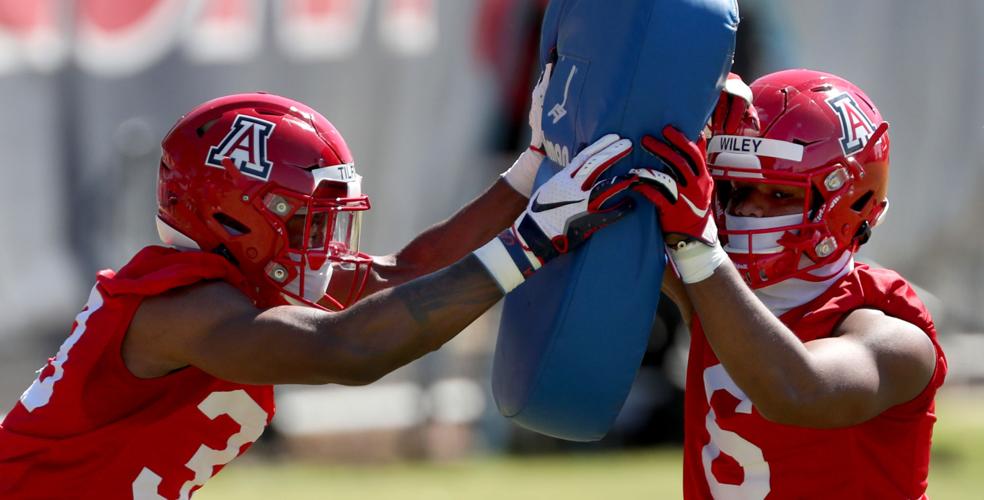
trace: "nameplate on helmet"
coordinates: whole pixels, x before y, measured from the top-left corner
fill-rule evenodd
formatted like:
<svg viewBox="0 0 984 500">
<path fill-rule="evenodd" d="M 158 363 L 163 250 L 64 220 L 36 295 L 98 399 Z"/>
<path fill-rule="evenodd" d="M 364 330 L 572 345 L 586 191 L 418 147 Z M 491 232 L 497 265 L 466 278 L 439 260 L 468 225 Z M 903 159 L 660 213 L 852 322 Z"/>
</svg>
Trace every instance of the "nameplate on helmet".
<svg viewBox="0 0 984 500">
<path fill-rule="evenodd" d="M 356 179 L 356 171 L 353 163 L 348 163 L 326 167 L 318 168 L 310 171 L 316 183 L 324 180 L 340 182 L 349 182 Z"/>
<path fill-rule="evenodd" d="M 794 161 L 801 161 L 804 149 L 802 145 L 790 142 L 771 139 L 744 136 L 724 135 L 717 135 L 712 138 L 708 146 L 708 153 L 717 153 L 721 152 L 762 156 L 784 159 Z"/>
</svg>

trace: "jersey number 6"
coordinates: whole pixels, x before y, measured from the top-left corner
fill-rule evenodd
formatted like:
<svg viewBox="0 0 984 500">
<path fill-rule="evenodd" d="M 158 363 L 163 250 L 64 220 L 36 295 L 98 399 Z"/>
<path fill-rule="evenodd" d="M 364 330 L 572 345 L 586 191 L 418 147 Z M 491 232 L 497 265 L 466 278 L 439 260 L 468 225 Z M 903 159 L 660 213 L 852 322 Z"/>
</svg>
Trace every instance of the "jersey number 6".
<svg viewBox="0 0 984 500">
<path fill-rule="evenodd" d="M 720 363 L 705 369 L 703 376 L 705 392 L 709 409 L 705 422 L 710 439 L 702 449 L 701 457 L 706 479 L 712 495 L 715 499 L 764 499 L 770 491 L 770 474 L 769 465 L 764 459 L 761 449 L 734 432 L 721 429 L 718 424 L 716 414 L 711 402 L 712 397 L 716 391 L 724 390 L 740 401 L 734 412 L 750 414 L 752 410 L 752 402 L 734 382 Z M 740 484 L 726 484 L 719 482 L 712 470 L 712 462 L 720 456 L 722 452 L 734 459 L 743 468 L 744 478 Z"/>
</svg>

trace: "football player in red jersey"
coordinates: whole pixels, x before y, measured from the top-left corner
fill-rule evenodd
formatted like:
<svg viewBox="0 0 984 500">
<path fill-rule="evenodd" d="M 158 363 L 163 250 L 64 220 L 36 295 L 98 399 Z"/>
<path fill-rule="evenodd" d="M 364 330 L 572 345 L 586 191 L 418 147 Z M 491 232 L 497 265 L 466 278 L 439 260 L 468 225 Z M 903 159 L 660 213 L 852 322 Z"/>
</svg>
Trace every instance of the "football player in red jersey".
<svg viewBox="0 0 984 500">
<path fill-rule="evenodd" d="M 609 134 L 588 147 L 527 200 L 541 154 L 530 148 L 500 181 L 446 221 L 428 229 L 397 254 L 374 259 L 358 250 L 359 214 L 370 208 L 348 148 L 338 131 L 321 114 L 295 101 L 267 93 L 231 95 L 202 104 L 180 119 L 163 141 L 158 190 L 158 228 L 167 247 L 147 246 L 119 271 L 102 271 L 70 335 L 0 425 L 0 498 L 186 498 L 257 439 L 274 412 L 272 383 L 364 385 L 442 345 L 541 266 L 625 213 L 632 205 L 617 196 L 629 182 L 596 181 L 603 172 L 630 152 L 631 142 Z"/>
<path fill-rule="evenodd" d="M 944 380 L 946 364 L 930 315 L 909 284 L 895 272 L 854 262 L 854 255 L 886 213 L 889 160 L 888 124 L 860 88 L 833 74 L 792 69 L 764 76 L 748 87 L 736 79 L 729 80 L 730 94 L 718 104 L 708 148 L 702 138 L 696 145 L 670 126 L 661 139 L 645 137 L 641 144 L 666 166 L 662 169 L 638 169 L 639 189 L 656 204 L 677 276 L 669 272 L 663 287 L 690 320 L 692 337 L 686 383 L 684 477 L 684 498 L 925 498 L 936 392 Z"/>
</svg>

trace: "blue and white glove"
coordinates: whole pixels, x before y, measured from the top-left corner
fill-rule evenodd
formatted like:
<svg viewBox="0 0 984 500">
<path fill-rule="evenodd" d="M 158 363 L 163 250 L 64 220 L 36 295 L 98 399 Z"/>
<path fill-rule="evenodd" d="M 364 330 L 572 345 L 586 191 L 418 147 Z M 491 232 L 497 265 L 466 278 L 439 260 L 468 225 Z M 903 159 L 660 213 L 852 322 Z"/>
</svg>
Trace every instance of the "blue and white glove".
<svg viewBox="0 0 984 500">
<path fill-rule="evenodd" d="M 548 261 L 579 246 L 597 230 L 619 219 L 632 209 L 631 199 L 617 195 L 629 190 L 635 177 L 615 177 L 597 182 L 598 177 L 632 151 L 631 141 L 610 133 L 584 149 L 563 169 L 547 181 L 535 192 L 526 209 L 511 228 L 505 230 L 496 238 L 474 252 L 497 282 L 505 294 L 511 291 Z"/>
<path fill-rule="evenodd" d="M 500 175 L 515 190 L 526 197 L 530 196 L 537 172 L 545 156 L 543 146 L 544 136 L 542 128 L 542 111 L 544 98 L 551 76 L 553 64 L 547 62 L 539 80 L 532 92 L 529 114 L 529 123 L 531 131 L 531 141 L 529 147 L 523 151 L 512 166 Z"/>
</svg>

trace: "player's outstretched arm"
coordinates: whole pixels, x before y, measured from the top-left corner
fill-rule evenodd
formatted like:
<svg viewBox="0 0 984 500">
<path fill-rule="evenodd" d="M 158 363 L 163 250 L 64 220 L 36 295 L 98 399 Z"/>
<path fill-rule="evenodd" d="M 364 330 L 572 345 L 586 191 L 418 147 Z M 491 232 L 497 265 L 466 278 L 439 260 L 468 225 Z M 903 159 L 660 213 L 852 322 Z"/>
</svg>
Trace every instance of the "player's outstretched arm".
<svg viewBox="0 0 984 500">
<path fill-rule="evenodd" d="M 169 370 L 139 373 L 139 351 L 133 348 L 130 357 L 124 345 L 124 358 L 135 375 L 159 376 L 176 368 L 191 365 L 225 380 L 255 384 L 286 383 L 363 385 L 374 381 L 393 370 L 441 346 L 502 297 L 502 291 L 476 257 L 469 256 L 446 269 L 371 296 L 342 312 L 334 313 L 308 307 L 282 306 L 264 310 L 257 309 L 239 292 L 225 283 L 214 283 L 177 292 L 171 296 L 153 298 L 141 307 L 128 335 L 127 343 L 131 345 L 152 328 L 167 329 L 157 334 L 158 345 L 146 357 L 158 360 L 162 353 Z M 181 318 L 172 313 L 178 309 L 182 311 Z"/>
<path fill-rule="evenodd" d="M 365 293 L 369 295 L 383 289 L 398 285 L 443 268 L 455 262 L 490 240 L 507 227 L 520 215 L 528 202 L 528 198 L 517 192 L 504 180 L 500 179 L 472 201 L 461 208 L 449 218 L 432 226 L 417 236 L 401 250 L 391 255 L 374 257 L 374 275 Z"/>
<path fill-rule="evenodd" d="M 601 174 L 631 151 L 631 142 L 608 135 L 587 148 L 564 169 L 542 186 L 515 224 L 475 252 L 447 268 L 373 295 L 340 313 L 332 313 L 313 308 L 283 306 L 260 311 L 230 285 L 218 282 L 191 287 L 145 300 L 133 320 L 123 346 L 123 359 L 135 376 L 157 377 L 190 364 L 225 380 L 246 383 L 336 383 L 356 385 L 369 383 L 447 342 L 524 279 L 558 255 L 578 246 L 597 230 L 625 215 L 631 208 L 630 199 L 619 196 L 629 185 L 620 179 L 597 181 Z"/>
<path fill-rule="evenodd" d="M 541 120 L 543 98 L 551 76 L 552 64 L 548 63 L 532 92 L 529 119 L 531 134 L 530 145 L 490 188 L 459 210 L 449 218 L 428 228 L 395 254 L 374 258 L 374 273 L 366 289 L 367 295 L 386 288 L 391 287 L 448 266 L 490 240 L 509 225 L 521 214 L 529 199 L 536 174 L 544 158 Z"/>
</svg>

